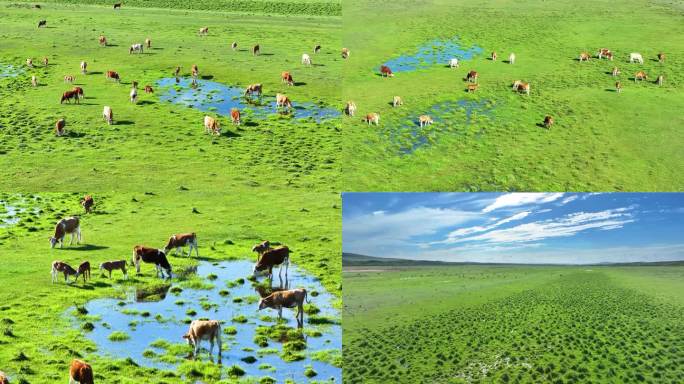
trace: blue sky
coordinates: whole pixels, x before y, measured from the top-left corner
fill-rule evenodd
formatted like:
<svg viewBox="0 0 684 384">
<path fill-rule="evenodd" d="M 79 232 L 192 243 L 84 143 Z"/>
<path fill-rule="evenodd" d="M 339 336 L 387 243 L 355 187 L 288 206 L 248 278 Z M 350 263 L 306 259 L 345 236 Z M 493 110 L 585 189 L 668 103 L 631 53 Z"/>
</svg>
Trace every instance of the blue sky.
<svg viewBox="0 0 684 384">
<path fill-rule="evenodd" d="M 381 257 L 391 257 L 422 260 L 522 263 L 570 263 L 575 264 L 613 262 L 684 260 L 684 194 L 668 193 L 432 193 L 343 193 L 343 251 Z"/>
</svg>

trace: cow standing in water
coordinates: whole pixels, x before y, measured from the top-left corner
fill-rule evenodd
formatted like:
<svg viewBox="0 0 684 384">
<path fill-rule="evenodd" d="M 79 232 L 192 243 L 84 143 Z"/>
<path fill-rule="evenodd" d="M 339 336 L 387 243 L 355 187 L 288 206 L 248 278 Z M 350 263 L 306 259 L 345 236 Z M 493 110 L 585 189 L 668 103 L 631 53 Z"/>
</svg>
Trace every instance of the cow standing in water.
<svg viewBox="0 0 684 384">
<path fill-rule="evenodd" d="M 272 271 L 274 266 L 280 266 L 279 271 L 279 276 L 282 280 L 281 272 L 282 274 L 282 266 L 285 265 L 285 275 L 287 280 L 289 263 L 289 248 L 286 246 L 282 246 L 277 248 L 266 250 L 260 257 L 253 269 L 253 275 L 255 275 L 259 272 L 268 271 L 269 278 L 272 279 Z"/>
<path fill-rule="evenodd" d="M 257 253 L 257 263 L 259 259 L 266 251 L 272 249 L 268 240 L 266 240 L 262 242 L 253 246 L 252 251 Z"/>
<path fill-rule="evenodd" d="M 210 357 L 213 353 L 214 342 L 216 343 L 218 348 L 218 358 L 221 359 L 222 354 L 221 327 L 219 321 L 215 320 L 193 320 L 190 325 L 188 332 L 183 337 L 194 350 L 193 358 L 197 358 L 200 351 L 200 344 L 202 340 L 208 340 L 210 343 L 210 347 L 209 351 Z"/>
<path fill-rule="evenodd" d="M 304 302 L 310 303 L 306 289 L 302 288 L 289 290 L 277 291 L 264 298 L 260 299 L 259 304 L 259 310 L 266 308 L 278 309 L 278 318 L 282 320 L 282 308 L 293 308 L 297 307 L 297 312 L 296 317 L 299 328 L 302 328 L 304 323 L 303 318 L 304 312 L 303 308 Z"/>
<path fill-rule="evenodd" d="M 157 278 L 161 272 L 161 278 L 164 278 L 164 271 L 166 271 L 169 278 L 171 277 L 172 269 L 168 261 L 165 253 L 161 250 L 140 245 L 136 245 L 133 249 L 132 262 L 135 267 L 138 274 L 140 273 L 140 263 L 142 262 L 155 264 L 156 272 Z"/>
<path fill-rule="evenodd" d="M 94 384 L 94 378 L 92 367 L 88 364 L 78 359 L 74 359 L 71 364 L 70 371 L 70 380 L 69 384 L 73 384 L 77 383 L 82 384 Z"/>
<path fill-rule="evenodd" d="M 170 250 L 175 248 L 177 255 L 179 251 L 182 257 L 183 254 L 182 247 L 187 245 L 189 247 L 188 252 L 188 256 L 190 256 L 193 249 L 194 248 L 196 252 L 196 256 L 199 257 L 197 242 L 197 237 L 195 233 L 184 233 L 180 234 L 175 234 L 170 237 L 163 251 L 168 254 Z"/>
<path fill-rule="evenodd" d="M 257 97 L 260 97 L 262 93 L 262 84 L 258 83 L 260 84 L 252 84 L 247 87 L 244 94 L 245 97 L 250 96 L 257 95 Z"/>
<path fill-rule="evenodd" d="M 64 247 L 63 246 L 64 239 L 67 234 L 71 234 L 71 240 L 69 245 L 73 244 L 74 237 L 77 236 L 77 245 L 81 240 L 80 221 L 78 217 L 72 216 L 74 217 L 64 218 L 58 222 L 55 228 L 55 232 L 53 236 L 49 238 L 51 248 L 54 248 L 57 243 L 60 243 L 60 248 Z"/>
</svg>

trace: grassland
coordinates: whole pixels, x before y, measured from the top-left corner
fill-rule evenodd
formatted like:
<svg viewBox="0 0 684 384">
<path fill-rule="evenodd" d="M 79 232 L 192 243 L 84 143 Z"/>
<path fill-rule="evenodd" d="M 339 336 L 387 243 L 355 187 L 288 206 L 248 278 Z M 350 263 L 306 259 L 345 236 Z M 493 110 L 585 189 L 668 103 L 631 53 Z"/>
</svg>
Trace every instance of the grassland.
<svg viewBox="0 0 684 384">
<path fill-rule="evenodd" d="M 684 186 L 684 144 L 678 129 L 684 122 L 678 112 L 684 80 L 684 18 L 681 2 L 632 0 L 617 3 L 609 1 L 520 1 L 496 0 L 477 2 L 463 0 L 395 1 L 348 0 L 344 3 L 343 44 L 352 51 L 344 67 L 344 99 L 356 101 L 360 115 L 344 120 L 344 190 L 445 191 L 680 191 Z M 412 55 L 420 46 L 437 39 L 454 39 L 464 47 L 479 46 L 484 53 L 462 62 L 459 69 L 448 69 L 446 61 L 421 70 L 397 73 L 390 80 L 377 75 L 379 65 L 403 55 Z M 419 129 L 416 118 L 440 104 L 459 100 L 485 103 L 487 107 L 467 118 L 464 108 L 453 107 L 429 128 Z M 604 46 L 616 53 L 615 61 L 593 59 L 585 64 L 575 60 L 585 50 L 593 55 Z M 466 93 L 463 79 L 468 70 L 479 71 L 479 90 L 473 94 Z M 513 80 L 529 81 L 533 90 L 528 98 L 511 91 Z M 380 127 L 368 127 L 360 118 L 371 111 L 381 115 Z M 609 73 L 617 65 L 624 90 L 620 95 L 614 92 L 615 79 Z M 644 65 L 627 63 L 630 51 L 644 54 Z M 636 85 L 632 79 L 637 70 L 646 71 L 651 80 Z M 539 125 L 547 114 L 553 116 L 557 122 L 549 131 Z M 394 95 L 402 96 L 404 105 L 394 110 L 390 104 Z M 517 54 L 515 66 L 504 63 L 511 51 Z M 418 139 L 427 143 L 411 153 L 406 153 Z M 658 51 L 667 53 L 666 63 L 659 63 L 655 58 Z M 661 73 L 666 80 L 662 88 L 652 83 Z M 500 56 L 496 63 L 488 58 L 493 50 Z"/>
<path fill-rule="evenodd" d="M 344 383 L 385 383 L 482 383 L 486 382 L 549 383 L 681 382 L 684 378 L 682 345 L 684 304 L 684 270 L 681 266 L 647 267 L 456 266 L 450 267 L 410 267 L 386 268 L 381 272 L 344 272 Z"/>
</svg>

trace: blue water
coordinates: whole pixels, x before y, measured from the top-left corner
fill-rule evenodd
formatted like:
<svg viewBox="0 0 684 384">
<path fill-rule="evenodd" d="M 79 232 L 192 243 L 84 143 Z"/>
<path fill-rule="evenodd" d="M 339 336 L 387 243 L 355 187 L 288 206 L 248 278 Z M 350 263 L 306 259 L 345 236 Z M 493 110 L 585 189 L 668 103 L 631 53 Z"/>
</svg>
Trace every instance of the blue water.
<svg viewBox="0 0 684 384">
<path fill-rule="evenodd" d="M 25 73 L 25 69 L 23 67 L 10 64 L 4 64 L 0 63 L 0 78 L 16 77 L 21 74 Z"/>
<path fill-rule="evenodd" d="M 465 48 L 460 45 L 457 38 L 449 40 L 444 40 L 436 39 L 418 47 L 415 53 L 401 56 L 388 60 L 383 64 L 390 68 L 393 72 L 404 72 L 427 68 L 436 65 L 448 66 L 450 59 L 455 58 L 459 59 L 459 61 L 472 59 L 472 57 L 483 52 L 483 49 L 475 45 L 469 48 Z"/>
<path fill-rule="evenodd" d="M 162 89 L 160 100 L 189 106 L 204 111 L 209 111 L 229 117 L 231 109 L 236 108 L 240 110 L 243 118 L 251 118 L 264 119 L 271 115 L 276 113 L 276 105 L 275 96 L 263 96 L 260 100 L 255 97 L 249 99 L 244 97 L 244 89 L 206 80 L 197 80 L 198 86 L 195 88 L 191 87 L 191 78 L 180 78 L 178 84 L 175 78 L 164 78 L 156 82 Z M 336 109 L 309 102 L 302 102 L 293 100 L 293 117 L 297 119 L 312 119 L 317 122 L 327 119 L 338 118 L 342 113 Z"/>
<path fill-rule="evenodd" d="M 271 326 L 275 323 L 260 320 L 261 316 L 266 315 L 277 318 L 277 311 L 269 309 L 258 311 L 258 303 L 233 302 L 233 298 L 237 297 L 258 299 L 258 295 L 248 280 L 231 288 L 227 287 L 226 282 L 248 277 L 251 272 L 253 263 L 246 261 L 227 261 L 214 264 L 203 262 L 197 267 L 197 276 L 205 277 L 212 273 L 218 277 L 215 281 L 205 280 L 214 285 L 214 289 L 204 290 L 185 288 L 177 295 L 171 291 L 158 302 L 137 302 L 135 292 L 131 292 L 124 305 L 119 305 L 120 299 L 96 299 L 85 304 L 89 315 L 100 316 L 100 320 L 95 322 L 95 329 L 85 335 L 98 346 L 98 353 L 116 358 L 131 358 L 140 365 L 172 370 L 176 365 L 143 356 L 143 350 L 152 349 L 163 355 L 163 350 L 154 348 L 149 345 L 157 339 L 164 339 L 172 343 L 185 343 L 181 336 L 186 333 L 189 325 L 182 323 L 188 309 L 194 309 L 198 314 L 191 316 L 194 320 L 203 317 L 224 321 L 223 327 L 236 326 L 237 335 L 223 335 L 223 348 L 222 363 L 224 372 L 235 363 L 247 372 L 245 376 L 257 377 L 271 376 L 281 383 L 288 379 L 301 383 L 310 381 L 304 374 L 305 367 L 310 365 L 318 374 L 312 380 L 331 380 L 341 384 L 341 369 L 310 358 L 309 353 L 321 350 L 335 349 L 342 351 L 342 333 L 340 324 L 326 325 L 313 325 L 308 323 L 308 314 L 304 315 L 304 329 L 315 329 L 323 334 L 319 337 L 308 336 L 307 340 L 306 359 L 289 363 L 282 360 L 278 354 L 269 354 L 259 357 L 256 352 L 260 347 L 253 342 L 256 326 Z M 338 311 L 332 307 L 334 296 L 326 292 L 317 279 L 306 274 L 297 267 L 290 265 L 288 282 L 290 288 L 303 287 L 310 293 L 317 290 L 319 296 L 309 298 L 320 310 L 319 316 L 335 319 L 339 322 L 340 316 Z M 283 309 L 283 316 L 288 327 L 297 328 L 297 323 L 294 317 L 297 310 Z M 115 331 L 125 331 L 131 338 L 122 342 L 109 341 L 108 336 Z M 199 360 L 208 361 L 209 342 L 203 341 Z M 145 317 L 135 314 L 124 314 L 124 310 L 148 311 L 151 316 Z M 232 318 L 241 314 L 248 318 L 248 322 L 243 324 L 232 322 Z M 197 304 L 201 300 L 219 305 L 206 310 Z M 283 344 L 269 339 L 269 348 L 275 348 L 281 353 Z M 251 365 L 240 360 L 248 356 L 257 356 L 257 361 Z M 265 363 L 274 367 L 276 371 L 259 370 L 259 365 Z M 154 317 L 159 314 L 169 321 L 159 322 Z M 128 323 L 134 320 L 140 322 L 134 327 L 129 327 Z M 228 290 L 230 295 L 222 296 L 218 293 L 222 290 Z M 244 347 L 254 348 L 253 352 L 243 352 Z M 177 300 L 183 300 L 185 305 L 176 305 Z M 214 359 L 218 352 L 215 346 Z M 276 286 L 279 279 L 275 276 Z"/>
</svg>

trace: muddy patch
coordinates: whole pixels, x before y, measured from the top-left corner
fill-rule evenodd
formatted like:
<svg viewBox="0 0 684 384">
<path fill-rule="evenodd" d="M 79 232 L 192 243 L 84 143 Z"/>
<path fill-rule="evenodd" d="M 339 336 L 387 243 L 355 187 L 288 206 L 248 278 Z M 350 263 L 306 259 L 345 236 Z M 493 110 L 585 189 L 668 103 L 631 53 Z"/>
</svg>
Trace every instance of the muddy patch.
<svg viewBox="0 0 684 384">
<path fill-rule="evenodd" d="M 470 60 L 474 56 L 482 53 L 483 49 L 475 45 L 467 48 L 462 46 L 457 38 L 447 40 L 436 39 L 418 47 L 414 53 L 404 55 L 388 60 L 384 64 L 392 69 L 393 72 L 405 72 L 428 68 L 435 65 L 447 66 L 450 59 L 455 58 L 462 60 Z"/>
</svg>

